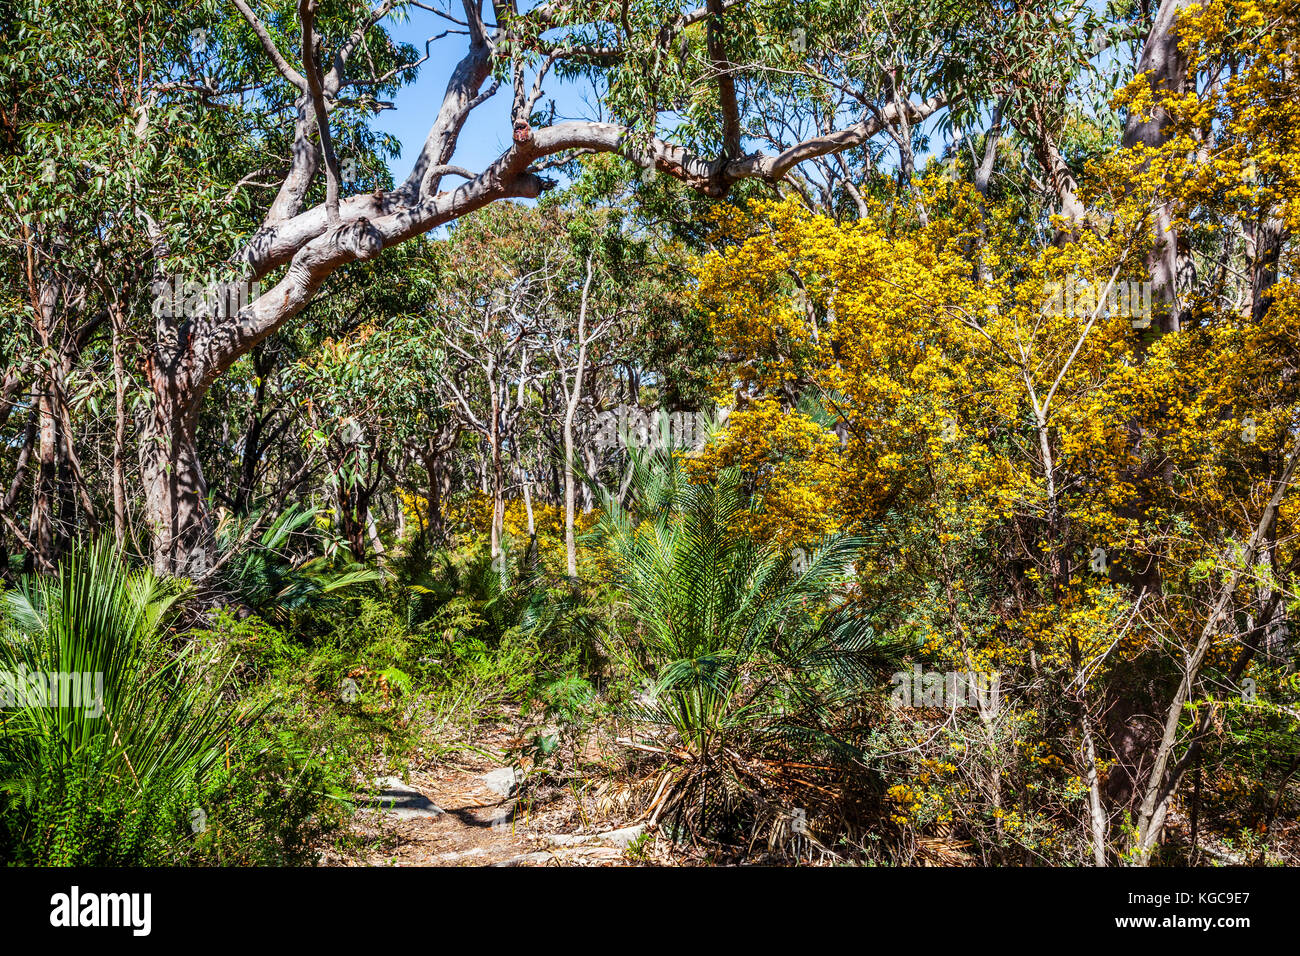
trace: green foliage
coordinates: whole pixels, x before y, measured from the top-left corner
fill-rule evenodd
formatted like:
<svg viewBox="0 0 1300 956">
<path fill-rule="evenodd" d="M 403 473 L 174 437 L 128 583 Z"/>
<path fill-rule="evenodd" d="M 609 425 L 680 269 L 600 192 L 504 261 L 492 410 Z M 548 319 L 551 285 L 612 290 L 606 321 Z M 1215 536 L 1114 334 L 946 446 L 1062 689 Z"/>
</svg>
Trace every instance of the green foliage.
<svg viewBox="0 0 1300 956">
<path fill-rule="evenodd" d="M 489 661 L 518 653 L 562 656 L 576 651 L 591 661 L 602 624 L 601 610 L 569 587 L 548 580 L 532 552 L 508 552 L 495 564 L 482 541 L 451 551 L 439 552 L 426 559 L 417 555 L 395 565 L 404 596 L 407 626 L 422 635 L 437 658 L 451 666 L 443 671 L 447 680 L 454 680 L 455 661 L 483 666 Z M 533 679 L 528 673 L 509 678 L 509 694 L 516 694 Z"/>
<path fill-rule="evenodd" d="M 274 622 L 285 624 L 294 613 L 325 604 L 333 593 L 382 578 L 378 571 L 353 562 L 349 563 L 331 560 L 326 554 L 312 553 L 323 544 L 317 526 L 319 513 L 316 509 L 293 505 L 276 516 L 252 543 L 243 542 L 245 526 L 256 526 L 256 519 L 229 519 L 218 530 L 218 547 L 221 552 L 234 551 L 226 573 L 226 581 L 231 593 L 249 609 Z"/>
<path fill-rule="evenodd" d="M 191 646 L 170 649 L 164 640 L 163 621 L 180 595 L 178 587 L 145 571 L 128 571 L 108 544 L 101 543 L 67 557 L 56 576 L 29 579 L 4 597 L 9 615 L 0 644 L 0 667 L 8 674 L 67 675 L 82 694 L 19 695 L 0 720 L 0 841 L 7 856 L 26 861 L 91 864 L 150 862 L 175 851 L 185 836 L 179 812 L 200 799 L 205 781 L 228 745 L 243 738 L 249 715 L 239 716 L 219 693 L 230 672 Z"/>
<path fill-rule="evenodd" d="M 144 571 L 129 571 L 103 543 L 66 559 L 56 577 L 31 579 L 5 596 L 8 616 L 0 649 L 0 669 L 8 673 L 56 672 L 102 675 L 103 708 L 24 706 L 0 711 L 0 855 L 14 862 L 47 865 L 124 865 L 193 863 L 287 865 L 315 862 L 323 838 L 341 824 L 349 808 L 356 769 L 389 747 L 402 759 L 401 712 L 340 699 L 337 691 L 322 694 L 311 679 L 325 670 L 316 653 L 260 619 L 216 612 L 208 629 L 192 632 L 176 645 L 165 626 L 181 587 Z M 380 672 L 391 686 L 411 687 L 391 664 Z M 366 652 L 381 660 L 392 650 L 377 643 Z"/>
<path fill-rule="evenodd" d="M 569 760 L 576 761 L 578 744 L 581 734 L 602 712 L 601 702 L 595 688 L 589 680 L 577 673 L 569 671 L 557 674 L 552 679 L 539 683 L 530 693 L 524 704 L 523 717 L 538 715 L 547 726 L 532 735 L 523 748 L 523 753 L 532 758 L 534 765 L 540 765 L 552 758 L 559 757 L 563 749 L 567 748 Z"/>
<path fill-rule="evenodd" d="M 358 660 L 388 661 L 394 649 L 380 639 L 345 652 L 325 640 L 305 641 L 254 616 L 241 619 L 226 611 L 218 611 L 206 630 L 193 632 L 187 638 L 206 652 L 236 662 L 228 689 L 248 701 L 258 715 L 242 745 L 233 749 L 213 773 L 206 804 L 211 825 L 200 837 L 195 851 L 202 859 L 226 863 L 278 865 L 313 863 L 324 839 L 341 827 L 351 810 L 357 775 L 384 773 L 402 765 L 411 749 L 408 708 L 380 690 L 379 671 L 365 670 Z M 341 694 L 342 675 L 358 671 L 355 696 Z M 361 676 L 363 670 L 373 676 L 369 682 Z M 312 621 L 308 612 L 298 622 Z M 395 674 L 389 666 L 382 673 Z"/>
<path fill-rule="evenodd" d="M 726 471 L 716 485 L 661 481 L 652 487 L 662 503 L 656 518 L 644 524 L 634 523 L 629 513 L 612 506 L 604 529 L 614 568 L 614 580 L 636 625 L 627 647 L 630 667 L 653 684 L 652 700 L 640 709 L 641 718 L 670 725 L 690 752 L 703 756 L 742 737 L 794 732 L 794 715 L 824 711 L 834 694 L 851 694 L 870 673 L 865 666 L 876 647 L 871 631 L 834 592 L 847 584 L 850 563 L 863 542 L 848 536 L 827 537 L 801 570 L 790 557 L 752 539 L 745 526 L 754 506 L 741 491 L 738 472 Z"/>
<path fill-rule="evenodd" d="M 768 755 L 848 763 L 859 753 L 839 725 L 897 658 L 898 648 L 876 636 L 851 601 L 852 561 L 864 542 L 842 534 L 825 538 L 805 563 L 753 538 L 748 527 L 762 505 L 744 493 L 736 470 L 724 470 L 714 484 L 689 484 L 680 473 L 677 457 L 663 455 L 642 464 L 643 483 L 631 497 L 640 507 L 636 513 L 608 499 L 601 534 L 630 626 L 623 634 L 623 663 L 644 684 L 629 716 L 659 733 L 647 738 L 648 745 L 683 766 L 664 800 L 682 833 L 700 833 L 714 807 L 731 809 L 718 823 L 732 822 L 740 805 L 750 805 L 749 816 L 761 815 L 763 803 L 781 797 L 768 789 L 751 759 Z"/>
</svg>

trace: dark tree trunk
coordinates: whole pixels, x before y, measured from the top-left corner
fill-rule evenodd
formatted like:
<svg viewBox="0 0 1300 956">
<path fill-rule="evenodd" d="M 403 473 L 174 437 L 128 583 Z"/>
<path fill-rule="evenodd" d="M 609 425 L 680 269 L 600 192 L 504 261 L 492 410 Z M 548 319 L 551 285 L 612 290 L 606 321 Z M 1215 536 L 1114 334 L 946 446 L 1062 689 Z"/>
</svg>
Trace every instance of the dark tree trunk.
<svg viewBox="0 0 1300 956">
<path fill-rule="evenodd" d="M 158 573 L 196 577 L 204 574 L 212 561 L 213 531 L 207 500 L 207 487 L 198 453 L 196 431 L 200 397 L 190 386 L 184 374 L 169 374 L 152 363 L 149 377 L 153 398 L 152 407 L 143 418 L 140 451 L 146 521 L 152 538 L 153 566 Z"/>
<path fill-rule="evenodd" d="M 52 386 L 48 376 L 43 376 L 36 399 L 38 414 L 38 434 L 36 479 L 32 502 L 30 537 L 34 548 L 34 561 L 36 570 L 46 572 L 53 570 L 63 550 L 63 536 L 60 532 L 57 510 L 61 498 L 60 485 L 66 471 L 61 462 L 63 445 L 58 435 L 58 418 L 55 412 Z"/>
<path fill-rule="evenodd" d="M 339 486 L 339 512 L 340 528 L 354 558 L 358 561 L 364 561 L 367 555 L 367 542 L 366 537 L 369 495 L 362 489 L 351 489 Z"/>
<path fill-rule="evenodd" d="M 1254 230 L 1253 257 L 1251 272 L 1251 306 L 1252 320 L 1258 323 L 1264 319 L 1273 301 L 1272 289 L 1277 284 L 1281 251 L 1286 239 L 1286 230 L 1280 220 L 1270 219 L 1256 225 Z"/>
</svg>

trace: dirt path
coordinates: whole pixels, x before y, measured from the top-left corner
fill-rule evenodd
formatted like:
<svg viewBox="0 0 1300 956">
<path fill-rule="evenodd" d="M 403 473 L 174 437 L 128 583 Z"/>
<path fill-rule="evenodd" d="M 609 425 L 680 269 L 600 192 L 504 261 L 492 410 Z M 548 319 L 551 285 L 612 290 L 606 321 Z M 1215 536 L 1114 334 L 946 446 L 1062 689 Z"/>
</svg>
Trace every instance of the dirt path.
<svg viewBox="0 0 1300 956">
<path fill-rule="evenodd" d="M 354 852 L 327 852 L 324 864 L 339 866 L 468 866 L 617 865 L 629 862 L 624 848 L 639 835 L 639 828 L 610 829 L 609 825 L 584 825 L 586 818 L 573 793 L 566 788 L 529 786 L 507 797 L 483 778 L 491 772 L 510 778 L 502 763 L 473 752 L 463 752 L 453 759 L 411 773 L 405 784 L 414 803 L 420 794 L 435 806 L 430 810 L 403 813 L 375 807 L 359 807 L 353 818 Z M 497 752 L 506 735 L 498 739 L 480 741 L 483 751 Z"/>
</svg>

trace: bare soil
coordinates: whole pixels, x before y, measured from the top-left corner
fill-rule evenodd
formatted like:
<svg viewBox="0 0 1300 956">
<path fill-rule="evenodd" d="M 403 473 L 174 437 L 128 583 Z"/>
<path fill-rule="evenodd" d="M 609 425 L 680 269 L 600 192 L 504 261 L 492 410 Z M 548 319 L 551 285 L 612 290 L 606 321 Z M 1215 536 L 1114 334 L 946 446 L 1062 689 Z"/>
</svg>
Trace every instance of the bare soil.
<svg viewBox="0 0 1300 956">
<path fill-rule="evenodd" d="M 634 862 L 625 845 L 637 832 L 620 829 L 633 821 L 614 815 L 594 814 L 592 801 L 578 786 L 563 786 L 535 777 L 528 778 L 519 792 L 507 798 L 487 787 L 483 775 L 508 764 L 483 754 L 506 754 L 512 739 L 512 729 L 502 725 L 475 740 L 475 747 L 413 769 L 405 782 L 446 812 L 436 816 L 404 819 L 374 806 L 359 806 L 351 821 L 349 838 L 324 851 L 324 866 L 623 866 Z"/>
</svg>

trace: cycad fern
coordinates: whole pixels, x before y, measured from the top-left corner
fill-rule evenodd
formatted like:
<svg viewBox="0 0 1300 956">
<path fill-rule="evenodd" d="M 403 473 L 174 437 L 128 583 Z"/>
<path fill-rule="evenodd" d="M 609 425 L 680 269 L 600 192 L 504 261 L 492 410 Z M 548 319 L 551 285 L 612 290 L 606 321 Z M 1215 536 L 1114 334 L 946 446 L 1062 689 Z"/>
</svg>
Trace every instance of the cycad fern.
<svg viewBox="0 0 1300 956">
<path fill-rule="evenodd" d="M 599 641 L 600 615 L 585 603 L 583 596 L 548 580 L 532 549 L 516 552 L 505 550 L 497 565 L 485 549 L 477 548 L 472 551 L 442 552 L 414 561 L 409 559 L 393 562 L 407 593 L 406 610 L 408 628 L 422 628 L 454 638 L 469 637 L 494 645 L 523 638 L 543 651 L 560 651 L 575 641 L 589 647 Z"/>
<path fill-rule="evenodd" d="M 703 755 L 734 728 L 753 728 L 776 715 L 753 711 L 781 694 L 772 686 L 775 674 L 754 672 L 757 665 L 775 665 L 785 678 L 810 669 L 814 661 L 831 667 L 838 661 L 836 635 L 843 639 L 848 622 L 830 615 L 834 625 L 822 626 L 829 613 L 828 600 L 862 542 L 846 535 L 824 539 L 803 570 L 775 548 L 756 542 L 746 530 L 752 510 L 735 472 L 724 472 L 715 485 L 681 484 L 671 496 L 660 498 L 656 515 L 636 524 L 629 511 L 614 507 L 607 510 L 604 531 L 614 567 L 616 584 L 638 626 L 632 657 L 655 685 L 656 709 L 672 725 L 689 751 Z"/>
<path fill-rule="evenodd" d="M 718 771 L 734 776 L 740 754 L 756 752 L 776 740 L 801 740 L 823 750 L 833 742 L 821 720 L 833 703 L 866 687 L 873 667 L 888 658 L 890 652 L 876 643 L 869 627 L 852 613 L 841 594 L 850 563 L 866 542 L 844 535 L 823 538 L 804 566 L 772 546 L 755 540 L 747 530 L 758 506 L 743 491 L 738 473 L 729 469 L 712 484 L 691 484 L 676 476 L 658 476 L 649 485 L 652 495 L 633 495 L 630 509 L 607 497 L 601 529 L 619 591 L 635 624 L 627 649 L 630 666 L 654 688 L 635 716 L 671 728 L 677 738 L 667 750 L 695 767 L 679 779 L 678 790 L 683 801 L 692 785 L 704 793 L 707 778 Z M 660 468 L 678 468 L 671 459 L 661 459 Z"/>
<path fill-rule="evenodd" d="M 318 510 L 295 505 L 280 513 L 261 533 L 255 542 L 242 544 L 244 526 L 257 519 L 227 518 L 218 528 L 217 541 L 220 552 L 235 551 L 229 562 L 225 576 L 227 586 L 247 607 L 272 622 L 286 625 L 293 614 L 318 604 L 339 590 L 382 579 L 380 571 L 355 563 L 339 564 L 322 554 L 314 553 L 320 544 L 315 526 Z"/>
</svg>

